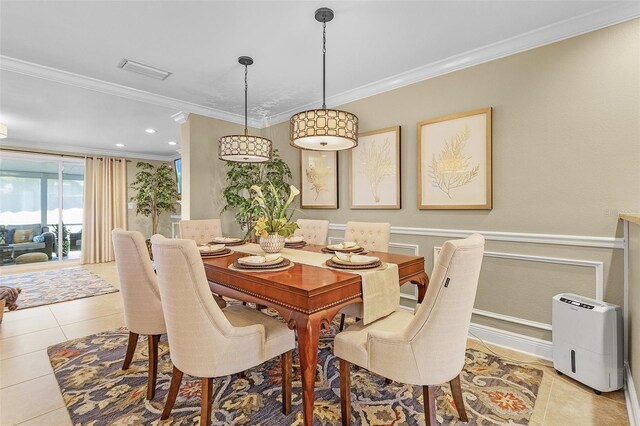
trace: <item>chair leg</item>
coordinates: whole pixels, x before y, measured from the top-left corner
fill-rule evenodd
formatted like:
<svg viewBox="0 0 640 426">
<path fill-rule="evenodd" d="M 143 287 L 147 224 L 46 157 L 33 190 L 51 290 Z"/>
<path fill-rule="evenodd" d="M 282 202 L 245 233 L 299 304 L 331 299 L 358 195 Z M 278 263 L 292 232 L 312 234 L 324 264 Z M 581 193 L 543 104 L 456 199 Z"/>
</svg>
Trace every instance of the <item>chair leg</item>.
<svg viewBox="0 0 640 426">
<path fill-rule="evenodd" d="M 213 378 L 202 378 L 201 406 L 201 413 L 200 426 L 209 426 L 211 423 L 211 407 L 213 391 Z"/>
<path fill-rule="evenodd" d="M 464 422 L 468 422 L 468 419 L 463 399 L 460 381 L 460 374 L 453 379 L 449 383 L 456 408 L 458 412 L 460 420 Z"/>
<path fill-rule="evenodd" d="M 175 403 L 176 398 L 179 390 L 183 375 L 183 372 L 174 366 L 171 379 L 170 386 L 164 408 L 161 416 L 161 420 L 165 420 L 169 417 Z"/>
<path fill-rule="evenodd" d="M 351 422 L 351 411 L 350 392 L 351 388 L 350 381 L 350 368 L 351 366 L 349 362 L 342 359 L 339 360 L 340 388 L 341 412 L 342 426 L 350 426 Z"/>
<path fill-rule="evenodd" d="M 123 370 L 127 370 L 129 367 L 131 362 L 137 345 L 138 337 L 138 333 L 129 332 L 129 334 L 126 354 L 125 357 L 122 368 Z"/>
<path fill-rule="evenodd" d="M 424 402 L 425 420 L 426 426 L 436 426 L 437 424 L 436 416 L 435 395 L 435 387 L 431 386 L 423 386 L 423 396 Z"/>
<path fill-rule="evenodd" d="M 160 335 L 147 335 L 148 340 L 149 362 L 148 374 L 147 397 L 148 400 L 152 400 L 155 396 L 155 392 L 157 379 L 158 357 L 158 346 Z"/>
<path fill-rule="evenodd" d="M 341 314 L 339 329 L 339 331 L 343 331 L 344 327 L 345 320 L 346 316 L 345 314 Z"/>
<path fill-rule="evenodd" d="M 289 351 L 281 355 L 282 381 L 282 411 L 284 415 L 289 415 L 291 411 L 292 385 L 292 351 Z"/>
</svg>

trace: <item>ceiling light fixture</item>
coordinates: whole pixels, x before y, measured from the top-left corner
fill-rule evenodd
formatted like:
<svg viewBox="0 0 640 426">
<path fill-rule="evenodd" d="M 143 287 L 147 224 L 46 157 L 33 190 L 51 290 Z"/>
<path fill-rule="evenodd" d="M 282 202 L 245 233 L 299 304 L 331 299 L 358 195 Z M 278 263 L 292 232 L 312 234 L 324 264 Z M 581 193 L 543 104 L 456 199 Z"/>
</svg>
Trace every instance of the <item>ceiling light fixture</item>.
<svg viewBox="0 0 640 426">
<path fill-rule="evenodd" d="M 128 71 L 134 72 L 148 77 L 160 80 L 164 80 L 169 77 L 172 73 L 160 69 L 124 58 L 119 62 L 118 67 Z"/>
<path fill-rule="evenodd" d="M 121 143 L 118 143 L 114 145 L 117 147 L 125 147 L 125 145 Z"/>
<path fill-rule="evenodd" d="M 0 139 L 2 139 L 7 138 L 8 134 L 7 127 L 4 123 L 0 123 Z"/>
<path fill-rule="evenodd" d="M 265 162 L 271 160 L 272 144 L 271 140 L 257 136 L 248 135 L 247 123 L 248 117 L 247 101 L 248 97 L 248 84 L 247 80 L 248 74 L 248 66 L 253 64 L 253 58 L 246 56 L 242 56 L 238 58 L 238 62 L 245 67 L 245 126 L 243 135 L 232 135 L 224 136 L 219 139 L 219 158 L 222 160 L 236 162 Z"/>
<path fill-rule="evenodd" d="M 156 130 L 154 129 L 149 128 L 144 131 L 147 133 L 152 134 L 156 133 Z"/>
<path fill-rule="evenodd" d="M 294 147 L 307 150 L 328 151 L 337 151 L 351 149 L 358 145 L 358 117 L 349 112 L 326 108 L 326 23 L 332 21 L 335 12 L 328 8 L 321 8 L 315 11 L 315 19 L 323 24 L 323 103 L 321 109 L 314 109 L 300 112 L 292 116 L 290 120 L 290 144 Z"/>
<path fill-rule="evenodd" d="M 169 143 L 168 141 L 168 144 L 174 146 L 178 144 L 174 141 L 170 141 Z"/>
</svg>

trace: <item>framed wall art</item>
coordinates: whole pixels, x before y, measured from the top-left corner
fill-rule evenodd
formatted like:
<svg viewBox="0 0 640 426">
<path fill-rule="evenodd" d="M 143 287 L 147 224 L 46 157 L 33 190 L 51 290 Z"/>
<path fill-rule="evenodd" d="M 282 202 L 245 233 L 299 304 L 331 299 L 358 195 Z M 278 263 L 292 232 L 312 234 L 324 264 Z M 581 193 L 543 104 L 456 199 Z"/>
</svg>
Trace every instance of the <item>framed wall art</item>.
<svg viewBox="0 0 640 426">
<path fill-rule="evenodd" d="M 417 122 L 418 152 L 418 208 L 423 209 L 483 209 L 490 210 L 492 206 L 491 132 L 491 116 L 491 107 Z"/>
<path fill-rule="evenodd" d="M 301 196 L 300 208 L 317 208 L 334 209 L 338 208 L 338 157 L 336 151 L 320 151 L 300 150 L 301 162 L 301 182 L 300 186 Z"/>
<path fill-rule="evenodd" d="M 349 151 L 350 172 L 350 208 L 355 209 L 401 209 L 400 178 L 400 126 L 396 126 L 359 134 L 358 145 Z"/>
</svg>

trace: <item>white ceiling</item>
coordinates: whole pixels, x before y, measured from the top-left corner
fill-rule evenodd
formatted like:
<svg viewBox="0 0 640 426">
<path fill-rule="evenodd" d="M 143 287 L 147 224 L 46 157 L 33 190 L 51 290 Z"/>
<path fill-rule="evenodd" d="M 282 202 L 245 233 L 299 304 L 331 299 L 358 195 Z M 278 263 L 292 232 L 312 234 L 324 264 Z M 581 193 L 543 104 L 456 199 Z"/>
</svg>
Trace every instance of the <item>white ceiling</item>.
<svg viewBox="0 0 640 426">
<path fill-rule="evenodd" d="M 321 25 L 312 17 L 317 7 L 328 6 L 335 10 L 336 18 L 327 25 L 327 104 L 344 102 L 539 45 L 638 16 L 638 2 L 536 1 L 472 1 L 468 2 L 336 1 L 234 1 L 4 1 L 0 1 L 0 70 L 0 120 L 9 126 L 10 142 L 35 146 L 65 146 L 80 150 L 117 150 L 114 143 L 125 143 L 123 151 L 156 156 L 174 156 L 176 148 L 166 142 L 178 139 L 179 127 L 169 116 L 183 110 L 241 122 L 243 111 L 243 69 L 237 62 L 238 55 L 251 55 L 256 63 L 249 68 L 249 114 L 255 126 L 283 121 L 294 111 L 321 104 Z M 123 57 L 172 72 L 166 81 L 153 80 L 116 68 Z M 153 136 L 143 132 L 148 126 L 159 131 Z"/>
</svg>

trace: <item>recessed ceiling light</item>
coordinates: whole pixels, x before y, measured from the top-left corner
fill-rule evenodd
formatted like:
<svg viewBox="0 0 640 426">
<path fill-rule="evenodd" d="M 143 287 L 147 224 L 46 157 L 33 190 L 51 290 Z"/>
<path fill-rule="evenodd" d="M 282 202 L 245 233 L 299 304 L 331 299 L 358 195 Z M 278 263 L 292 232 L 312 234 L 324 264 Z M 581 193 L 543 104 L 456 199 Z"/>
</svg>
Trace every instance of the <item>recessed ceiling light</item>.
<svg viewBox="0 0 640 426">
<path fill-rule="evenodd" d="M 174 141 L 170 141 L 169 143 L 168 141 L 168 144 L 174 146 L 178 144 Z"/>
<path fill-rule="evenodd" d="M 152 134 L 156 133 L 156 130 L 149 128 L 144 131 L 150 134 Z"/>
<path fill-rule="evenodd" d="M 118 143 L 114 145 L 117 147 L 125 147 L 125 145 L 121 143 Z"/>
</svg>

